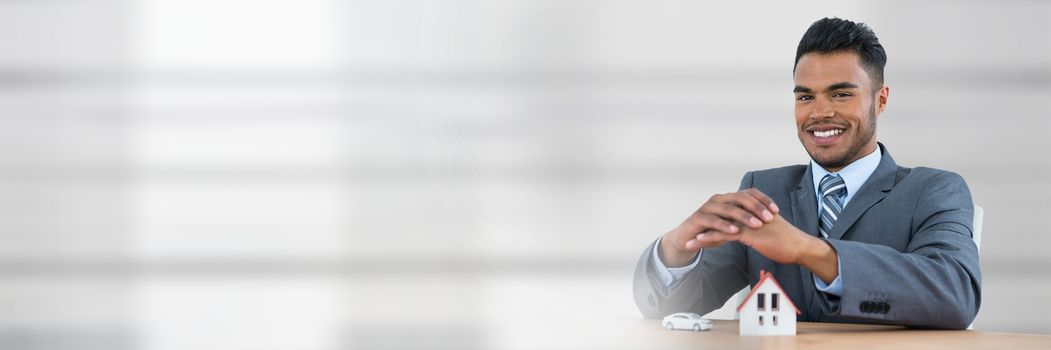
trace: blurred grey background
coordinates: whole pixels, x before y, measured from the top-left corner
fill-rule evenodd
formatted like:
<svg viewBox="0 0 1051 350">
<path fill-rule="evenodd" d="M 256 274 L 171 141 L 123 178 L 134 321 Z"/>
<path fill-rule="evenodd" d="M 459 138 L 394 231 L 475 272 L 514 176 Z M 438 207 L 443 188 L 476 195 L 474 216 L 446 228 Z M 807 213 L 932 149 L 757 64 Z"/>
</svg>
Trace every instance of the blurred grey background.
<svg viewBox="0 0 1051 350">
<path fill-rule="evenodd" d="M 536 328 L 511 326 L 530 323 L 549 330 L 590 323 L 592 317 L 629 320 L 640 317 L 631 299 L 631 272 L 643 246 L 676 225 L 712 194 L 735 190 L 744 171 L 808 162 L 793 130 L 791 70 L 797 42 L 811 22 L 827 15 L 869 23 L 888 51 L 886 78 L 892 94 L 877 135 L 902 165 L 952 169 L 967 178 L 976 202 L 986 210 L 981 256 L 985 287 L 977 330 L 1050 334 L 1051 232 L 1044 226 L 1051 207 L 1051 167 L 1046 140 L 1051 128 L 1051 3 L 1042 1 L 716 2 L 683 1 L 515 0 L 486 1 L 10 0 L 0 2 L 0 311 L 0 342 L 5 348 L 212 349 L 475 348 L 533 348 Z M 595 345 L 568 333 L 556 339 L 569 349 Z"/>
</svg>

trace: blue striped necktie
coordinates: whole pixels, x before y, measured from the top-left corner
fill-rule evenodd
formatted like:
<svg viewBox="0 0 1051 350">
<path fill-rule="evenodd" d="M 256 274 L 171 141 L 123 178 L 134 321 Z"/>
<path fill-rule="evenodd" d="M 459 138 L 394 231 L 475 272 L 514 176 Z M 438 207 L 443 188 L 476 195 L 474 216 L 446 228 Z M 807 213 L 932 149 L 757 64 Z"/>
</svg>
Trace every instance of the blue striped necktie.
<svg viewBox="0 0 1051 350">
<path fill-rule="evenodd" d="M 835 222 L 842 211 L 842 198 L 846 192 L 846 188 L 844 180 L 840 176 L 831 174 L 823 177 L 819 184 L 819 190 L 822 195 L 819 231 L 822 237 L 827 238 Z"/>
</svg>

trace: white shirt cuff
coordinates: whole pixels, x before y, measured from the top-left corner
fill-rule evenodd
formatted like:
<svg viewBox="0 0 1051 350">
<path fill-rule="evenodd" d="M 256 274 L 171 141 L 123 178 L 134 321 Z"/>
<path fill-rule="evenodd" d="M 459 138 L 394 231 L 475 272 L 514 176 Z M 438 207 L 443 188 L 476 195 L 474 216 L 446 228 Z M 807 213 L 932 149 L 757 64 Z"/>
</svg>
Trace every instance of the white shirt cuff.
<svg viewBox="0 0 1051 350">
<path fill-rule="evenodd" d="M 664 288 L 668 288 L 680 280 L 698 265 L 703 249 L 698 252 L 697 256 L 693 262 L 686 266 L 673 268 L 669 268 L 664 265 L 659 256 L 659 251 L 662 237 L 658 239 L 653 248 L 652 258 L 654 263 L 653 264 L 657 273 L 658 280 Z"/>
</svg>

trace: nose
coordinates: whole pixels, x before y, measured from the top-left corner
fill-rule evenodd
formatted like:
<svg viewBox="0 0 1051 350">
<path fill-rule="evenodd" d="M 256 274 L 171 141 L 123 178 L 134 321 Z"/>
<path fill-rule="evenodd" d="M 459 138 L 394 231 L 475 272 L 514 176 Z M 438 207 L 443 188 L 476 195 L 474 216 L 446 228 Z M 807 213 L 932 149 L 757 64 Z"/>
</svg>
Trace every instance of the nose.
<svg viewBox="0 0 1051 350">
<path fill-rule="evenodd" d="M 820 99 L 815 99 L 812 105 L 813 108 L 811 112 L 811 119 L 819 119 L 832 118 L 834 114 L 834 110 L 831 108 L 831 104 L 827 101 Z"/>
</svg>

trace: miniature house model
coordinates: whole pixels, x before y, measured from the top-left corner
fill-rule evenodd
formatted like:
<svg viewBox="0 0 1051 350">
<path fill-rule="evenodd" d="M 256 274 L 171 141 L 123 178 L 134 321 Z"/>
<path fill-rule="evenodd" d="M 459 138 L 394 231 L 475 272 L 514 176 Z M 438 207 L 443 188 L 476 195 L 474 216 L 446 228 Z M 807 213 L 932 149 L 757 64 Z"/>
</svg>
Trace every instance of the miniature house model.
<svg viewBox="0 0 1051 350">
<path fill-rule="evenodd" d="M 740 335 L 796 335 L 796 316 L 800 312 L 778 283 L 771 273 L 761 270 L 759 280 L 745 299 L 739 306 L 737 311 L 740 315 L 739 326 Z"/>
</svg>

